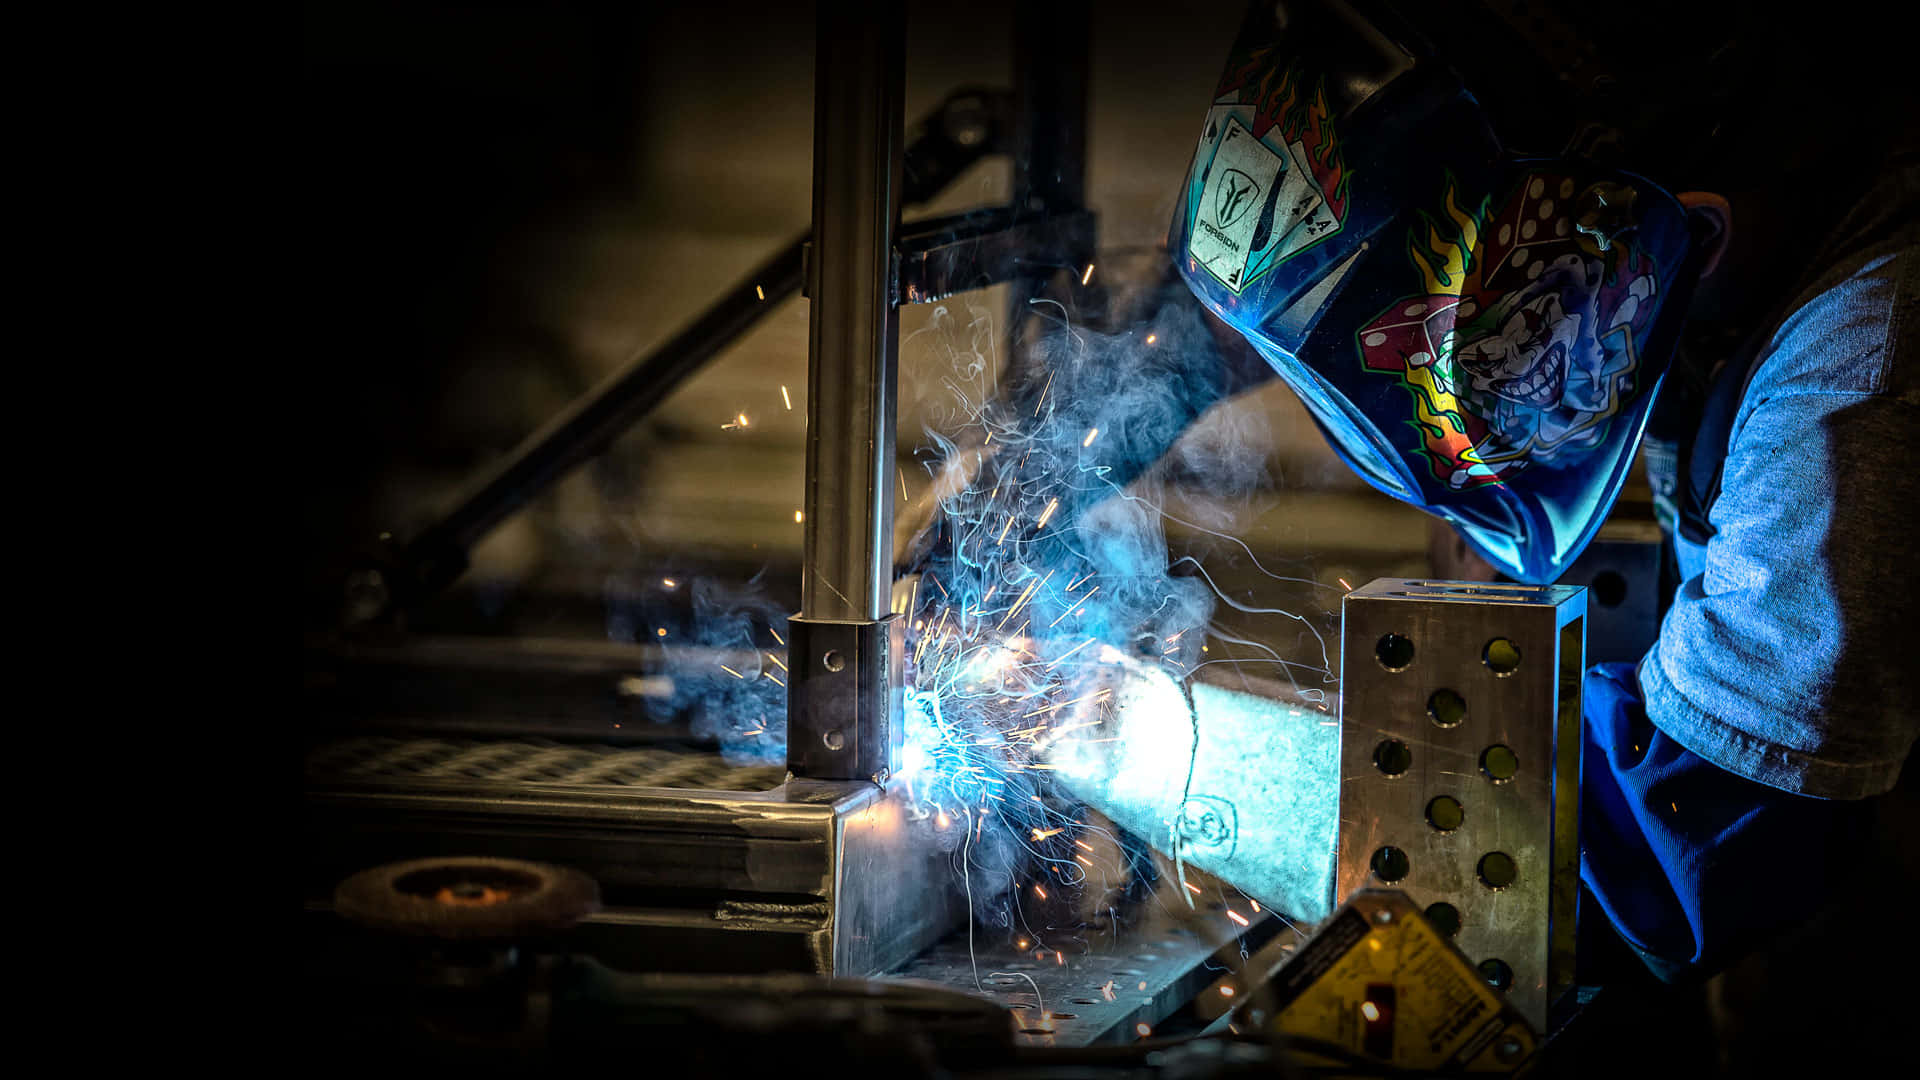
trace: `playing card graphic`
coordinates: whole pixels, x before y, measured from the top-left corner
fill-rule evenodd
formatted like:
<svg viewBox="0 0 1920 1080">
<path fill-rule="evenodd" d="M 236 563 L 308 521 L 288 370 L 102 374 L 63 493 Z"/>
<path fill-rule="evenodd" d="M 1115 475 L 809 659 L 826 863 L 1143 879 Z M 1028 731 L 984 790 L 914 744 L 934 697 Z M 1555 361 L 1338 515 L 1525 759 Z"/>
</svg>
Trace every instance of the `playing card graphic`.
<svg viewBox="0 0 1920 1080">
<path fill-rule="evenodd" d="M 1188 246 L 1190 256 L 1236 293 L 1242 289 L 1248 262 L 1254 254 L 1253 241 L 1267 207 L 1273 200 L 1277 182 L 1289 169 L 1289 158 L 1263 145 L 1236 117 L 1228 119 L 1216 145 Z"/>
</svg>

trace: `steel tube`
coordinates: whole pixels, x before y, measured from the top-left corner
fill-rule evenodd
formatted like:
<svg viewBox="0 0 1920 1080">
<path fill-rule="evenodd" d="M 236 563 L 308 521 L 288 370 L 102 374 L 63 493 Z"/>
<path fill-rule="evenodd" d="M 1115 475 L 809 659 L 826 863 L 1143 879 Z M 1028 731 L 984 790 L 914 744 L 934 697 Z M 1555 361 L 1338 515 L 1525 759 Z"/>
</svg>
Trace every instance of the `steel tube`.
<svg viewBox="0 0 1920 1080">
<path fill-rule="evenodd" d="M 408 545 L 402 557 L 402 580 L 395 583 L 402 604 L 431 593 L 458 577 L 466 568 L 467 552 L 503 520 L 570 470 L 600 452 L 727 345 L 735 340 L 802 285 L 804 235 L 752 270 L 727 295 L 672 338 L 627 364 L 532 434 L 472 482 L 454 501 L 452 509 Z"/>
<path fill-rule="evenodd" d="M 818 25 L 814 154 L 813 245 L 807 269 L 810 310 L 808 422 L 801 613 L 802 618 L 869 622 L 886 616 L 889 607 L 897 383 L 898 321 L 892 293 L 894 238 L 899 223 L 904 142 L 904 18 L 898 4 L 830 2 L 821 5 Z"/>
</svg>

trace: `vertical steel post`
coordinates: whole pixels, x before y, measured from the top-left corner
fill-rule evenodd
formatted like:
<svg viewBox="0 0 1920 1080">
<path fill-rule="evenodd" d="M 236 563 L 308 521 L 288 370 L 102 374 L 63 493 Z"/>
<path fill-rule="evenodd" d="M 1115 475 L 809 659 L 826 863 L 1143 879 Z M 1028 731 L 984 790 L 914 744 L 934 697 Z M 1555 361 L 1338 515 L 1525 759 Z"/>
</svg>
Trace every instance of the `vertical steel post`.
<svg viewBox="0 0 1920 1080">
<path fill-rule="evenodd" d="M 890 618 L 898 324 L 893 294 L 904 153 L 904 16 L 899 4 L 826 0 L 819 11 L 816 61 L 813 238 L 807 273 L 810 314 L 808 423 L 801 612 L 791 623 L 788 763 L 798 778 L 884 780 L 897 764 L 900 645 L 897 620 Z"/>
</svg>

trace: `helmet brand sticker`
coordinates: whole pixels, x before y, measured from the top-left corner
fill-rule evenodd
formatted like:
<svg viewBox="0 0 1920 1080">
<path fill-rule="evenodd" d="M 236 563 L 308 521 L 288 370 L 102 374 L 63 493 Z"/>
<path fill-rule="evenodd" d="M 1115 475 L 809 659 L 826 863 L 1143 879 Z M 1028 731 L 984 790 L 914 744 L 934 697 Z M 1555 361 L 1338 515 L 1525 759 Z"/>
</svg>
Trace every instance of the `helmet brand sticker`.
<svg viewBox="0 0 1920 1080">
<path fill-rule="evenodd" d="M 1203 190 L 1188 247 L 1190 255 L 1237 294 L 1244 286 L 1245 269 L 1254 252 L 1254 237 L 1279 178 L 1291 167 L 1288 158 L 1263 145 L 1238 119 L 1229 119 L 1220 135 Z"/>
</svg>

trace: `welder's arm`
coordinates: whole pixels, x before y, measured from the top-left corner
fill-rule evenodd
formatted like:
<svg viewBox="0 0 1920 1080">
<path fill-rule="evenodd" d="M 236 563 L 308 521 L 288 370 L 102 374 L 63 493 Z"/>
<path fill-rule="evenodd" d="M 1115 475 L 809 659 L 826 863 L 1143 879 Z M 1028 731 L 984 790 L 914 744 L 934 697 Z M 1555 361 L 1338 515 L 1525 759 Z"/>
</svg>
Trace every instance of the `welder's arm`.
<svg viewBox="0 0 1920 1080">
<path fill-rule="evenodd" d="M 1895 266 L 1883 259 L 1807 303 L 1783 327 L 1746 388 L 1710 517 L 1715 532 L 1686 572 L 1654 646 L 1637 668 L 1604 665 L 1587 678 L 1583 877 L 1623 936 L 1661 964 L 1713 967 L 1771 928 L 1799 920 L 1821 902 L 1871 806 L 1862 800 L 1893 787 L 1916 733 L 1915 663 L 1903 652 L 1909 623 L 1912 537 L 1920 524 L 1913 356 L 1896 354 Z"/>
</svg>

